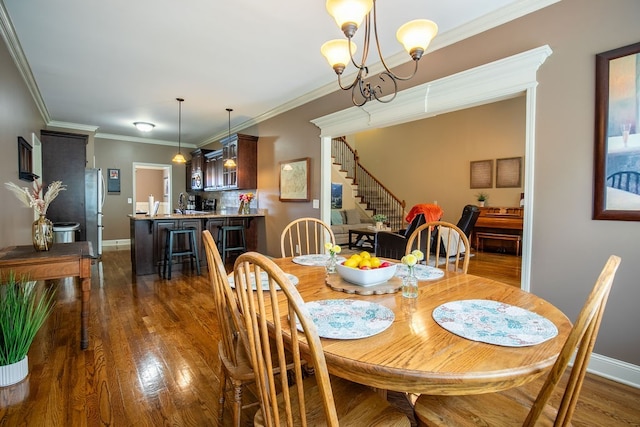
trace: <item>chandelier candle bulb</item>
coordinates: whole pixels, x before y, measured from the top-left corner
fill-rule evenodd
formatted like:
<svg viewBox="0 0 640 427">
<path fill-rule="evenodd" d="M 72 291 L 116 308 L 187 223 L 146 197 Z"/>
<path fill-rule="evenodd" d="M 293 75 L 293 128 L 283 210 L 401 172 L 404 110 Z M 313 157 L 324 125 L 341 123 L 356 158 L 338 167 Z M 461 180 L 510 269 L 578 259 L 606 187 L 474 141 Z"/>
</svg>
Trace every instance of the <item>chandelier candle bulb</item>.
<svg viewBox="0 0 640 427">
<path fill-rule="evenodd" d="M 328 12 L 334 19 L 338 27 L 342 29 L 347 37 L 352 37 L 357 29 L 361 24 L 365 17 L 371 10 L 373 6 L 373 0 L 353 0 L 349 1 L 339 0 L 327 0 L 326 4 L 326 8 Z"/>
<path fill-rule="evenodd" d="M 334 39 L 323 44 L 320 51 L 337 74 L 342 74 L 347 65 L 350 61 L 351 55 L 355 53 L 357 49 L 356 44 L 344 39 Z M 349 49 L 349 45 L 351 45 L 351 52 Z"/>
<path fill-rule="evenodd" d="M 432 21 L 424 19 L 411 21 L 401 26 L 398 30 L 396 35 L 399 42 L 402 43 L 405 49 L 411 56 L 413 60 L 419 60 L 428 47 L 432 39 L 434 38 L 438 31 L 438 26 Z"/>
</svg>

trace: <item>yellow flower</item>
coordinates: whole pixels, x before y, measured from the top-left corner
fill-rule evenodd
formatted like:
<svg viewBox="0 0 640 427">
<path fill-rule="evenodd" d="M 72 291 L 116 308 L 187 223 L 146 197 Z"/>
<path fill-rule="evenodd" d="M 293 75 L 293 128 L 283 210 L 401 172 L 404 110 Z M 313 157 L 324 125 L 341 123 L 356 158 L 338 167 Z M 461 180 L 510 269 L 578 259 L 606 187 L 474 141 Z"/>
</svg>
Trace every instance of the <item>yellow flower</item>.
<svg viewBox="0 0 640 427">
<path fill-rule="evenodd" d="M 327 252 L 328 251 L 330 255 L 334 255 L 341 252 L 341 247 L 338 245 L 333 245 L 332 243 L 328 242 L 327 241 L 324 246 Z"/>
<path fill-rule="evenodd" d="M 402 257 L 401 262 L 406 265 L 410 267 L 415 266 L 418 260 L 416 256 L 412 253 Z"/>
<path fill-rule="evenodd" d="M 420 261 L 424 259 L 424 255 L 422 252 L 422 251 L 416 249 L 411 252 L 412 255 L 416 257 L 417 261 Z"/>
</svg>

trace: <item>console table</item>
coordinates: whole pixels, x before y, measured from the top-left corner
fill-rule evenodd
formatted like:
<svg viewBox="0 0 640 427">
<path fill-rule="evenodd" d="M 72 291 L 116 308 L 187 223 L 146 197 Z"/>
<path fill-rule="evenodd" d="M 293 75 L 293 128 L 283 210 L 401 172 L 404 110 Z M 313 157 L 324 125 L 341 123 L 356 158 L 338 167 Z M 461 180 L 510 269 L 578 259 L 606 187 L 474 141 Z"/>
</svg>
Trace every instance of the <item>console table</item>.
<svg viewBox="0 0 640 427">
<path fill-rule="evenodd" d="M 88 322 L 90 307 L 89 303 L 91 286 L 91 265 L 93 254 L 91 242 L 83 241 L 82 242 L 60 243 L 55 243 L 49 251 L 36 252 L 33 245 L 7 247 L 0 250 L 0 272 L 4 275 L 12 270 L 17 277 L 24 276 L 32 280 L 43 280 L 58 279 L 68 277 L 80 277 L 82 295 L 81 302 L 81 313 L 80 346 L 83 351 L 88 347 Z"/>
</svg>

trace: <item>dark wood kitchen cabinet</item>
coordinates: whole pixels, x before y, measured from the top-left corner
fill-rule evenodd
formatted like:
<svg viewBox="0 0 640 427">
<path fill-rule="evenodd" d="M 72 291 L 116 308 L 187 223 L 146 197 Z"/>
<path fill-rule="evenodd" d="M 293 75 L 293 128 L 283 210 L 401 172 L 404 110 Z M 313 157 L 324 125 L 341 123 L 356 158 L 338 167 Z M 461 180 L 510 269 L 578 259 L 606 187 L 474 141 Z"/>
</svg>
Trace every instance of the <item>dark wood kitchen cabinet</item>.
<svg viewBox="0 0 640 427">
<path fill-rule="evenodd" d="M 205 156 L 212 150 L 198 149 L 191 152 L 190 176 L 187 176 L 187 179 L 190 184 L 190 189 L 196 191 L 200 191 L 204 189 L 205 185 Z M 189 188 L 189 185 L 186 186 Z"/>
<path fill-rule="evenodd" d="M 80 224 L 80 228 L 77 240 L 86 240 L 85 184 L 86 150 L 88 139 L 87 135 L 41 130 L 40 138 L 42 145 L 42 182 L 44 186 L 43 191 L 46 191 L 46 187 L 53 181 L 61 181 L 66 187 L 66 191 L 61 191 L 54 201 L 47 209 L 47 218 L 54 222 L 76 222 Z"/>
<path fill-rule="evenodd" d="M 209 152 L 205 155 L 204 178 L 205 183 L 204 186 L 205 191 L 215 191 L 223 188 L 223 164 L 224 162 L 222 149 Z"/>
<path fill-rule="evenodd" d="M 192 171 L 191 162 L 190 160 L 185 163 L 185 188 L 187 192 L 191 191 L 192 190 L 191 185 Z"/>
<path fill-rule="evenodd" d="M 220 141 L 223 147 L 222 152 L 223 161 L 230 159 L 235 160 L 236 167 L 224 167 L 222 172 L 223 186 L 226 189 L 253 189 L 257 187 L 257 145 L 258 137 L 241 134 L 234 134 Z"/>
</svg>

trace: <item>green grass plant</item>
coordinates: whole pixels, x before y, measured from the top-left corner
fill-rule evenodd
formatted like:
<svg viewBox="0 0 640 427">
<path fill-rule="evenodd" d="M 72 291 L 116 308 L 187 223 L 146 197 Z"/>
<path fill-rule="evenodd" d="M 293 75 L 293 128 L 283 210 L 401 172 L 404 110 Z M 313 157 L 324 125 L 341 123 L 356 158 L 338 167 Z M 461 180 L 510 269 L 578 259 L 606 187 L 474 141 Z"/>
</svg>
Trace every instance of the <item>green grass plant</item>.
<svg viewBox="0 0 640 427">
<path fill-rule="evenodd" d="M 38 293 L 35 282 L 31 282 L 23 278 L 18 281 L 12 271 L 6 279 L 1 281 L 0 286 L 0 366 L 18 362 L 25 357 L 38 331 L 52 311 L 54 303 L 53 298 L 55 294 L 55 289 L 45 289 Z"/>
</svg>

